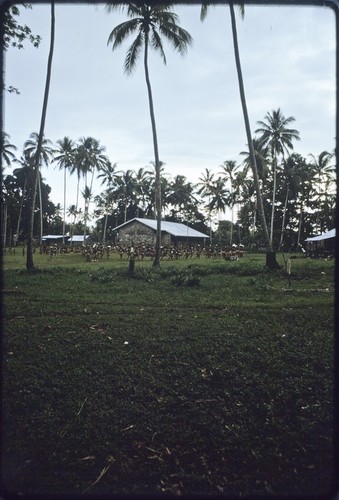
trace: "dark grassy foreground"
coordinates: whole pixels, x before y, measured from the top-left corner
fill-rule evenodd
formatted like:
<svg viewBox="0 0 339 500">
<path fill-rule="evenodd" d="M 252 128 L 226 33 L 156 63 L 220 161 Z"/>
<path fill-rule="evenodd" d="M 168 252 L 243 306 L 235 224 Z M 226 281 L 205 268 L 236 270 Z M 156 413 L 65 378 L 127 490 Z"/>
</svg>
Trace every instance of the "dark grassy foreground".
<svg viewBox="0 0 339 500">
<path fill-rule="evenodd" d="M 161 273 L 155 274 L 149 262 L 136 263 L 136 276 L 131 278 L 123 274 L 128 262 L 109 261 L 87 264 L 78 256 L 57 257 L 53 261 L 37 256 L 40 272 L 30 275 L 16 269 L 19 257 L 6 256 L 4 263 L 3 408 L 2 483 L 7 491 L 27 493 L 83 493 L 87 494 L 152 493 L 241 495 L 252 494 L 324 494 L 332 487 L 334 307 L 334 263 L 299 258 L 292 261 L 292 282 L 290 287 L 282 272 L 268 273 L 263 270 L 265 256 L 246 256 L 237 262 L 214 261 L 162 263 Z"/>
</svg>

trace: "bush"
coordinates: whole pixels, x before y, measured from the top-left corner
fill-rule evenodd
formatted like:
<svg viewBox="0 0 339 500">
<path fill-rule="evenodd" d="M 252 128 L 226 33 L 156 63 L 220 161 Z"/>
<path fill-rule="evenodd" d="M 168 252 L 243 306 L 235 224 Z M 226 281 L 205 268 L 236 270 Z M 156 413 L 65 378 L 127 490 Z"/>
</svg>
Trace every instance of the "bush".
<svg viewBox="0 0 339 500">
<path fill-rule="evenodd" d="M 199 276 L 195 275 L 192 273 L 188 273 L 184 271 L 171 278 L 170 282 L 176 286 L 180 286 L 195 287 L 200 285 L 201 279 Z"/>
</svg>

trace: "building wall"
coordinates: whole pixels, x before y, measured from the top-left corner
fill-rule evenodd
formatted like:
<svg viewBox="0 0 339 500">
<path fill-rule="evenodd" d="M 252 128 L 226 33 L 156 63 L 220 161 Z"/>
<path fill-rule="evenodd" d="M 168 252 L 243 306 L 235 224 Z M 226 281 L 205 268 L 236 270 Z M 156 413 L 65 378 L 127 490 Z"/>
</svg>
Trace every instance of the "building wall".
<svg viewBox="0 0 339 500">
<path fill-rule="evenodd" d="M 132 243 L 137 244 L 144 243 L 142 244 L 155 245 L 155 231 L 148 227 L 142 224 L 137 221 L 135 221 L 119 229 L 117 236 L 118 243 L 124 245 L 131 245 Z"/>
</svg>

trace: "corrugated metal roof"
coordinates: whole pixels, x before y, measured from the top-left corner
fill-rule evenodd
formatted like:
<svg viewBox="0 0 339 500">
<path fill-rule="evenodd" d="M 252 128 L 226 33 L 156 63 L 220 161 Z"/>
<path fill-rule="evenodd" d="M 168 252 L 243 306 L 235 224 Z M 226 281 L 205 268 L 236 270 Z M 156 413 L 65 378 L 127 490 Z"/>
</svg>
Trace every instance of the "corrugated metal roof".
<svg viewBox="0 0 339 500">
<path fill-rule="evenodd" d="M 73 237 L 68 237 L 69 239 L 69 241 L 76 242 L 83 242 L 84 240 L 84 236 L 82 235 L 73 235 Z M 87 240 L 89 236 L 87 234 L 86 239 Z"/>
<path fill-rule="evenodd" d="M 209 238 L 209 236 L 198 231 L 184 224 L 180 223 L 165 221 L 161 221 L 161 231 L 167 232 L 173 236 L 179 237 L 198 238 Z M 131 222 L 136 221 L 147 226 L 156 231 L 157 225 L 157 221 L 153 219 L 135 218 L 115 228 L 114 230 L 117 230 L 128 224 L 133 223 Z"/>
<path fill-rule="evenodd" d="M 63 237 L 63 235 L 47 235 L 42 237 L 42 240 L 53 239 L 62 239 Z M 67 236 L 64 237 L 67 238 Z"/>
<path fill-rule="evenodd" d="M 319 241 L 331 238 L 335 238 L 336 236 L 336 230 L 335 228 L 322 234 L 314 237 L 308 238 L 304 241 Z"/>
</svg>

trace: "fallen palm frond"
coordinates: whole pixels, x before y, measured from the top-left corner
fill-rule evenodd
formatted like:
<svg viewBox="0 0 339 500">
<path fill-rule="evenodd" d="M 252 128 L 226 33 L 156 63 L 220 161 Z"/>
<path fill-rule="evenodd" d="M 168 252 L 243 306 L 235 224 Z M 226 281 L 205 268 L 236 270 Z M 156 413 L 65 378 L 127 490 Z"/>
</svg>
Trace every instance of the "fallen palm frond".
<svg viewBox="0 0 339 500">
<path fill-rule="evenodd" d="M 100 474 L 96 480 L 92 483 L 84 490 L 83 489 L 82 494 L 84 494 L 87 492 L 101 480 L 104 475 L 105 475 L 109 468 L 110 468 L 111 464 L 110 464 L 103 468 Z"/>
</svg>

